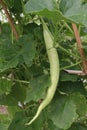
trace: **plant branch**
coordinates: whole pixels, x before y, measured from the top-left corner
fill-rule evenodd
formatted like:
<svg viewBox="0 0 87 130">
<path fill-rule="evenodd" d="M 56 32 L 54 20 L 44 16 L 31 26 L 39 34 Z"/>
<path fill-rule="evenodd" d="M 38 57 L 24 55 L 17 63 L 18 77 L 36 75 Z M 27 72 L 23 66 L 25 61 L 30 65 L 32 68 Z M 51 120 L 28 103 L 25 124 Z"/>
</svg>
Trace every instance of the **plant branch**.
<svg viewBox="0 0 87 130">
<path fill-rule="evenodd" d="M 81 59 L 80 56 L 78 56 L 74 54 L 71 52 L 70 52 L 63 47 L 64 46 L 59 45 L 57 46 L 67 54 L 71 56 L 72 55 L 74 57 Z"/>
<path fill-rule="evenodd" d="M 17 40 L 19 36 L 15 27 L 12 19 L 10 15 L 4 2 L 2 1 L 4 0 L 0 0 L 0 2 L 4 11 L 5 11 L 5 15 L 6 14 L 10 25 L 16 38 Z"/>
<path fill-rule="evenodd" d="M 64 70 L 66 72 L 70 74 L 74 74 L 82 76 L 85 76 L 87 74 L 82 71 L 78 70 L 66 70 L 68 69 Z"/>
<path fill-rule="evenodd" d="M 12 80 L 11 81 L 22 83 L 27 84 L 31 83 L 29 81 L 21 80 L 8 77 L 0 77 L 0 81 L 2 79 Z"/>
<path fill-rule="evenodd" d="M 87 73 L 87 60 L 85 60 L 85 55 L 84 51 L 82 47 L 82 44 L 79 34 L 77 27 L 75 23 L 72 23 L 72 27 L 74 32 L 77 43 L 78 48 L 80 56 L 81 56 L 82 60 L 83 67 L 83 71 L 86 75 Z"/>
<path fill-rule="evenodd" d="M 80 64 L 81 62 L 80 60 L 79 62 L 66 66 L 60 69 L 61 70 L 65 70 L 69 68 L 73 67 Z"/>
</svg>

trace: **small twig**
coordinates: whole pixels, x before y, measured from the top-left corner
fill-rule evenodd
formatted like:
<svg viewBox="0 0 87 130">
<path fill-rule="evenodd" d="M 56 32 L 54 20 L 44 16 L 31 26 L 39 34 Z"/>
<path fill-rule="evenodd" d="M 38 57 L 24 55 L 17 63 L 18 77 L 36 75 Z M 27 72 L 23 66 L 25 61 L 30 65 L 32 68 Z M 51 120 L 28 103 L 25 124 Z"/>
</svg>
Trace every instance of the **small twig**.
<svg viewBox="0 0 87 130">
<path fill-rule="evenodd" d="M 8 77 L 3 77 L 5 76 L 1 77 L 0 78 L 1 79 L 5 79 L 10 80 L 16 82 L 28 84 L 31 83 L 29 81 L 21 80 Z"/>
<path fill-rule="evenodd" d="M 78 62 L 64 67 L 60 68 L 60 70 L 65 70 L 72 67 L 76 66 L 82 63 L 83 62 L 79 61 Z"/>
<path fill-rule="evenodd" d="M 66 70 L 68 69 L 64 70 L 66 72 L 70 74 L 74 74 L 82 76 L 85 76 L 87 74 L 82 71 L 78 70 Z"/>
<path fill-rule="evenodd" d="M 80 56 L 81 56 L 83 65 L 83 73 L 87 74 L 87 61 L 85 59 L 85 55 L 84 51 L 82 47 L 82 44 L 79 34 L 77 27 L 75 23 L 72 23 L 72 27 L 74 31 L 75 36 L 77 43 L 78 48 Z"/>
<path fill-rule="evenodd" d="M 5 15 L 6 14 L 9 21 L 9 23 L 11 27 L 16 38 L 17 40 L 19 36 L 15 27 L 12 19 L 10 15 L 4 2 L 2 1 L 4 0 L 0 0 L 0 2 L 4 11 L 5 11 Z"/>
</svg>

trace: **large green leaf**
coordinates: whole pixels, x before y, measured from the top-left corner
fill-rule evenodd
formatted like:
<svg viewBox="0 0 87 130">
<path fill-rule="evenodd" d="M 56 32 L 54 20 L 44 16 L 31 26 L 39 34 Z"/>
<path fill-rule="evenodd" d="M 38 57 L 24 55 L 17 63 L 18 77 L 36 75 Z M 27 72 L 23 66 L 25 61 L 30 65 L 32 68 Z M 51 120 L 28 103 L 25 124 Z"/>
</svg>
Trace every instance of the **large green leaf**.
<svg viewBox="0 0 87 130">
<path fill-rule="evenodd" d="M 87 12 L 86 14 L 87 10 L 87 4 L 83 4 L 82 1 L 83 0 L 76 0 L 78 1 L 74 0 L 68 0 L 70 1 L 66 0 L 61 0 L 60 5 L 60 9 L 65 17 L 70 20 L 80 24 L 82 24 L 86 26 L 87 26 Z"/>
<path fill-rule="evenodd" d="M 0 52 L 0 72 L 2 72 L 10 68 L 14 68 L 19 64 L 17 63 L 21 64 L 25 62 L 28 66 L 31 66 L 33 60 L 35 56 L 35 46 L 33 37 L 29 34 L 27 35 L 25 35 L 20 38 L 19 37 L 18 44 L 16 42 L 15 45 L 11 43 L 11 40 L 10 39 L 6 39 L 1 41 Z"/>
<path fill-rule="evenodd" d="M 58 128 L 66 130 L 67 129 L 68 129 L 77 118 L 78 116 L 76 112 L 76 106 L 74 102 L 68 97 L 64 96 L 60 97 L 58 97 L 59 99 L 56 98 L 51 105 L 50 110 L 50 118 L 53 122 Z"/>
<path fill-rule="evenodd" d="M 3 42 L 1 38 L 0 54 L 0 71 L 2 72 L 7 69 L 10 68 L 11 68 L 15 67 L 18 63 L 19 62 L 17 50 L 15 50 L 14 44 L 13 46 L 10 39 L 8 40 L 9 39 L 4 39 Z"/>
<path fill-rule="evenodd" d="M 20 56 L 21 54 L 23 58 L 25 63 L 29 66 L 31 66 L 33 60 L 35 56 L 35 50 L 36 52 L 35 47 L 35 43 L 32 35 L 30 34 L 22 36 L 19 40 L 19 44 L 21 47 L 20 52 Z"/>
<path fill-rule="evenodd" d="M 56 0 L 52 0 L 46 1 L 48 0 L 37 0 L 38 5 L 37 3 L 36 5 L 36 0 L 30 0 L 26 3 L 25 8 L 25 12 L 28 13 L 39 12 L 45 9 L 52 10 L 55 8 L 55 3 L 54 5 L 55 1 Z"/>
<path fill-rule="evenodd" d="M 45 9 L 42 11 L 37 13 L 38 15 L 46 17 L 54 21 L 58 21 L 57 22 L 61 20 L 64 20 L 65 19 L 61 12 L 59 10 L 55 10 L 51 11 L 47 9 Z"/>
<path fill-rule="evenodd" d="M 28 118 L 24 112 L 17 112 L 14 117 L 10 126 L 9 125 L 9 130 L 21 130 L 19 129 L 24 130 L 41 130 L 42 126 L 43 127 L 44 120 L 44 116 L 42 113 L 40 116 L 38 119 L 39 120 L 37 120 L 32 124 L 28 126 L 25 125 L 25 122 L 26 124 L 29 120 L 29 116 Z"/>
<path fill-rule="evenodd" d="M 29 87 L 27 91 L 27 95 L 25 101 L 26 102 L 28 102 L 32 100 L 34 101 L 38 101 L 40 99 L 44 98 L 46 94 L 46 88 L 50 86 L 50 80 L 48 76 L 46 75 L 41 75 L 43 76 L 35 77 L 35 79 L 32 79 L 30 82 L 30 83 Z"/>
<path fill-rule="evenodd" d="M 71 94 L 71 100 L 73 100 L 76 105 L 78 116 L 79 114 L 79 118 L 83 118 L 83 117 L 87 118 L 85 117 L 87 113 L 87 101 L 85 97 L 80 93 L 76 92 L 78 93 L 75 93 Z"/>
<path fill-rule="evenodd" d="M 50 19 L 60 21 L 58 20 L 64 19 L 64 18 L 59 10 L 56 9 L 58 5 L 57 4 L 55 0 L 48 0 L 50 1 L 44 0 L 37 0 L 38 4 L 36 4 L 36 0 L 29 0 L 25 5 L 25 9 L 24 7 L 25 12 L 29 14 L 30 13 L 35 13 L 41 16 L 44 16 L 49 18 Z"/>
<path fill-rule="evenodd" d="M 2 27 L 2 33 L 0 33 L 0 72 L 2 72 L 7 69 L 10 68 L 15 67 L 18 63 L 19 60 L 17 58 L 17 50 L 15 50 L 15 46 L 13 45 L 12 44 L 11 36 L 10 35 L 11 31 L 8 25 L 7 24 L 3 24 Z"/>
</svg>

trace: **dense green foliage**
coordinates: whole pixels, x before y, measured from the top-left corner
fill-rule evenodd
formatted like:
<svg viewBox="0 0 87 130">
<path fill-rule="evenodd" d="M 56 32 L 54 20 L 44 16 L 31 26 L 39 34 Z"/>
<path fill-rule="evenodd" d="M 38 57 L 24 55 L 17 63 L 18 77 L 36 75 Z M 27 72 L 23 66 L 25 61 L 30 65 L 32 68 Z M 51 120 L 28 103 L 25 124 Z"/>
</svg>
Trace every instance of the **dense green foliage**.
<svg viewBox="0 0 87 130">
<path fill-rule="evenodd" d="M 82 60 L 79 54 L 75 38 L 71 24 L 74 22 L 77 24 L 81 38 L 83 43 L 83 47 L 87 56 L 87 53 L 87 8 L 87 0 L 57 0 L 59 1 L 53 0 L 8 0 L 3 0 L 7 7 L 14 22 L 14 24 L 19 35 L 19 39 L 17 41 L 10 26 L 8 20 L 6 22 L 6 16 L 0 4 L 0 10 L 3 19 L 5 16 L 5 20 L 1 20 L 0 29 L 0 105 L 4 105 L 7 108 L 8 112 L 7 114 L 0 114 L 0 129 L 3 130 L 64 130 L 87 130 L 87 76 L 82 76 L 68 73 L 64 71 L 65 69 L 76 70 L 82 70 Z M 42 112 L 36 121 L 28 126 L 24 125 L 31 120 L 35 114 L 39 106 L 42 101 L 46 96 L 47 89 L 51 85 L 51 81 L 49 73 L 50 66 L 46 50 L 43 34 L 43 29 L 41 21 L 41 17 L 43 18 L 47 25 L 54 38 L 54 45 L 56 48 L 59 55 L 60 69 L 60 77 L 56 92 L 54 97 L 52 101 Z"/>
</svg>

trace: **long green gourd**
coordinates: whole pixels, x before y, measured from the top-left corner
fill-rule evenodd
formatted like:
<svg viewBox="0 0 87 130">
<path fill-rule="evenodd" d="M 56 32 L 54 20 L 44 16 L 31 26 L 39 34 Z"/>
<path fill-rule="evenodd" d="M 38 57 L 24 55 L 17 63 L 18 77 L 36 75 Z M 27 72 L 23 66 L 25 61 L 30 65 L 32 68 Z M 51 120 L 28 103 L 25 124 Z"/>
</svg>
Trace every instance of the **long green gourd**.
<svg viewBox="0 0 87 130">
<path fill-rule="evenodd" d="M 31 123 L 35 121 L 42 111 L 51 101 L 52 100 L 56 90 L 59 78 L 59 60 L 56 48 L 54 48 L 54 44 L 53 46 L 54 42 L 53 37 L 47 26 L 43 20 L 42 19 L 43 28 L 43 32 L 46 48 L 46 50 L 47 52 L 50 65 L 50 74 L 51 82 L 51 86 L 49 86 L 46 97 L 40 105 L 35 116 L 33 118 L 29 123 L 26 123 L 26 125 L 30 125 Z"/>
</svg>

